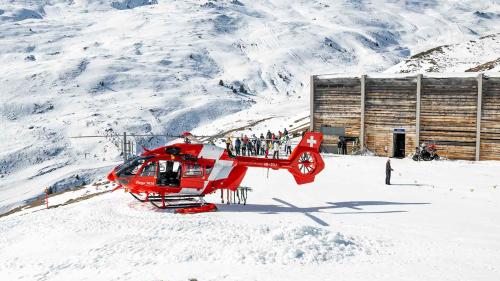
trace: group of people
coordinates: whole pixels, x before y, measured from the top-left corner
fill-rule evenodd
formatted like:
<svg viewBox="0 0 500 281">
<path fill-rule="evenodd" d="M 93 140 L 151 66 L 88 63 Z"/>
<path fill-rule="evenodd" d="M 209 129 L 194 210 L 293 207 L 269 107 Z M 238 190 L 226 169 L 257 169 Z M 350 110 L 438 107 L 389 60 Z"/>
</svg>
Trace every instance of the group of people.
<svg viewBox="0 0 500 281">
<path fill-rule="evenodd" d="M 282 131 L 279 131 L 278 134 L 272 133 L 269 129 L 265 135 L 261 133 L 259 137 L 254 134 L 249 137 L 246 135 L 242 135 L 234 140 L 229 136 L 226 140 L 226 149 L 234 155 L 241 156 L 264 156 L 268 158 L 270 152 L 272 152 L 272 159 L 279 159 L 279 154 L 281 149 L 284 149 L 284 151 L 287 156 L 292 154 L 290 136 L 286 128 Z M 345 138 L 341 136 L 338 141 L 338 154 L 347 154 L 347 142 Z M 390 158 L 386 163 L 385 173 L 386 171 L 385 185 L 391 185 L 391 172 L 394 171 L 391 166 Z"/>
<path fill-rule="evenodd" d="M 268 130 L 265 136 L 262 132 L 258 138 L 254 133 L 249 137 L 246 135 L 242 135 L 234 140 L 229 136 L 226 140 L 226 149 L 237 156 L 265 156 L 267 159 L 272 152 L 272 159 L 279 159 L 279 154 L 281 149 L 284 149 L 284 152 L 287 156 L 291 154 L 291 142 L 289 133 L 286 128 L 282 131 L 280 131 L 276 134 Z"/>
</svg>

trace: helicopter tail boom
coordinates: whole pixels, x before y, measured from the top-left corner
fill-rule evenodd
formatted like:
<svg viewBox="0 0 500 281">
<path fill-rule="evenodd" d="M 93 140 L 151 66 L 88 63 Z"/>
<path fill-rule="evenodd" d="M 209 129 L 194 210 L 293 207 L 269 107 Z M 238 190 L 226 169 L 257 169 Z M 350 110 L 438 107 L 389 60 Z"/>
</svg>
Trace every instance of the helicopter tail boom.
<svg viewBox="0 0 500 281">
<path fill-rule="evenodd" d="M 277 159 L 261 158 L 240 156 L 236 157 L 239 165 L 250 167 L 254 167 L 269 168 L 277 170 L 278 169 L 287 169 L 294 177 L 298 185 L 299 184 L 304 184 L 313 182 L 316 175 L 324 169 L 324 163 L 319 152 L 319 147 L 323 138 L 322 133 L 313 132 L 307 132 L 304 136 L 301 141 L 293 151 L 288 159 Z"/>
</svg>

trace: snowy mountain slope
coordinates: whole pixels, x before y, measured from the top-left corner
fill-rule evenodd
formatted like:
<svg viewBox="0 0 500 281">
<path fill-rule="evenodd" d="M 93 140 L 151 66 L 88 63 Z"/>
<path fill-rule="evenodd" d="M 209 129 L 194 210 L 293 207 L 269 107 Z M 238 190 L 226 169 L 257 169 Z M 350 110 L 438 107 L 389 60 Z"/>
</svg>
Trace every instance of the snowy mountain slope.
<svg viewBox="0 0 500 281">
<path fill-rule="evenodd" d="M 439 46 L 417 54 L 390 68 L 385 72 L 392 73 L 398 72 L 405 73 L 432 72 L 470 72 L 487 71 L 498 72 L 500 69 L 500 34 L 497 33 L 465 42 L 456 44 Z"/>
<path fill-rule="evenodd" d="M 253 187 L 247 206 L 218 204 L 219 212 L 191 215 L 179 215 L 156 210 L 149 205 L 140 203 L 121 190 L 58 208 L 31 210 L 0 218 L 0 280 L 11 280 L 98 280 L 214 280 L 330 280 L 334 278 L 347 280 L 407 280 L 464 280 L 493 281 L 499 276 L 500 226 L 496 223 L 500 212 L 500 181 L 496 174 L 500 166 L 497 162 L 472 162 L 462 161 L 416 162 L 409 159 L 393 159 L 393 186 L 383 185 L 385 159 L 379 157 L 325 156 L 326 167 L 313 184 L 297 187 L 287 171 L 271 171 L 267 180 L 265 169 L 250 169 L 242 185 Z M 220 203 L 218 192 L 206 200 Z M 64 202 L 56 197 L 49 200 L 53 204 Z M 70 192 L 60 196 L 68 199 Z M 88 192 L 94 191 L 95 187 L 90 186 Z"/>
<path fill-rule="evenodd" d="M 78 171 L 66 167 L 77 166 L 87 155 L 97 162 L 118 160 L 119 156 L 119 139 L 114 136 L 102 141 L 69 139 L 70 136 L 89 134 L 111 135 L 125 131 L 137 133 L 177 133 L 187 130 L 196 130 L 211 133 L 242 126 L 233 120 L 259 119 L 271 116 L 294 116 L 308 109 L 309 76 L 316 73 L 381 71 L 413 53 L 438 45 L 464 41 L 500 31 L 499 7 L 495 1 L 300 1 L 268 0 L 246 1 L 209 1 L 73 0 L 24 0 L 20 1 L 0 0 L 0 183 L 0 192 L 15 188 L 28 199 L 43 190 L 39 183 L 49 184 L 77 175 Z M 138 144 L 155 147 L 167 141 L 162 138 L 137 139 Z M 19 203 L 19 197 L 5 196 L 0 204 L 8 209 Z M 52 180 L 34 181 L 41 174 Z M 226 124 L 222 128 L 213 124 Z M 69 176 L 65 169 L 73 171 Z"/>
</svg>

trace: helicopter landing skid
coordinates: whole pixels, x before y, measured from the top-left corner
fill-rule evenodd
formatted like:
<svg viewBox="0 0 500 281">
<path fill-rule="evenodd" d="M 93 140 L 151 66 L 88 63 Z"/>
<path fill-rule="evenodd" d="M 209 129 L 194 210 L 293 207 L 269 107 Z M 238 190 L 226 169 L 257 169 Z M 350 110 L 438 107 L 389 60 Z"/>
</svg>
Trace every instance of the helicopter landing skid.
<svg viewBox="0 0 500 281">
<path fill-rule="evenodd" d="M 184 214 L 188 214 L 217 211 L 217 208 L 215 204 L 205 202 L 202 196 L 151 196 L 148 198 L 150 203 L 154 206 L 160 209 L 174 209 L 176 213 Z"/>
<path fill-rule="evenodd" d="M 135 194 L 131 192 L 130 193 L 134 198 L 140 202 L 144 203 L 149 201 L 147 194 L 144 199 L 142 198 L 140 198 L 140 196 Z"/>
</svg>

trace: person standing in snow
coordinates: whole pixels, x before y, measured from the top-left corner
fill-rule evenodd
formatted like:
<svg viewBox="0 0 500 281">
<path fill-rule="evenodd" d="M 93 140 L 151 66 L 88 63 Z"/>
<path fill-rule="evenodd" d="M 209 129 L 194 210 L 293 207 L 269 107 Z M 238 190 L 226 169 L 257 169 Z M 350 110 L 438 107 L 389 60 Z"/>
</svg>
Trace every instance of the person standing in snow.
<svg viewBox="0 0 500 281">
<path fill-rule="evenodd" d="M 343 149 L 343 153 L 342 153 L 343 155 L 347 155 L 347 141 L 344 137 L 343 139 L 342 148 Z"/>
<path fill-rule="evenodd" d="M 254 142 L 254 145 L 253 150 L 255 151 L 255 155 L 257 156 L 259 155 L 260 145 L 260 139 L 256 138 Z"/>
<path fill-rule="evenodd" d="M 285 151 L 285 152 L 288 157 L 291 153 L 291 143 L 290 139 L 288 135 L 285 135 L 284 141 Z"/>
<path fill-rule="evenodd" d="M 273 151 L 273 159 L 279 159 L 279 150 L 280 148 L 279 141 L 275 141 L 274 140 L 272 149 Z"/>
<path fill-rule="evenodd" d="M 269 154 L 269 153 L 272 149 L 272 144 L 273 146 L 272 142 L 268 142 L 267 144 L 266 142 L 265 158 L 268 158 Z"/>
<path fill-rule="evenodd" d="M 252 145 L 252 149 L 253 155 L 258 155 L 257 145 L 258 139 L 256 135 L 254 134 L 252 134 L 252 141 L 251 139 Z"/>
<path fill-rule="evenodd" d="M 226 148 L 228 152 L 231 152 L 231 148 L 232 142 L 231 137 L 228 137 L 226 140 Z"/>
<path fill-rule="evenodd" d="M 343 154 L 343 149 L 342 147 L 343 143 L 341 138 L 340 136 L 337 144 L 337 148 L 338 148 L 337 150 L 338 154 Z"/>
<path fill-rule="evenodd" d="M 266 135 L 267 140 L 266 141 L 266 146 L 269 146 L 269 144 L 272 138 L 272 134 L 269 129 Z"/>
<path fill-rule="evenodd" d="M 267 152 L 266 154 L 267 148 L 267 143 L 265 139 L 266 138 L 262 138 L 261 140 L 261 144 L 259 145 L 261 145 L 260 150 L 261 148 L 261 155 L 266 155 L 267 158 Z"/>
<path fill-rule="evenodd" d="M 235 145 L 236 155 L 240 155 L 241 141 L 239 137 L 235 140 Z"/>
<path fill-rule="evenodd" d="M 249 139 L 247 142 L 247 152 L 248 156 L 252 156 L 254 154 L 253 151 L 253 144 L 251 140 Z"/>
<path fill-rule="evenodd" d="M 249 156 L 251 155 L 251 151 L 247 148 L 249 148 L 249 144 L 250 140 L 247 135 L 244 135 L 243 139 L 243 143 L 245 147 L 246 151 L 246 155 Z"/>
<path fill-rule="evenodd" d="M 385 172 L 386 170 L 386 175 L 385 184 L 387 185 L 391 185 L 390 181 L 391 179 L 391 173 L 393 170 L 391 166 L 390 159 L 388 159 L 386 163 L 386 167 Z"/>
<path fill-rule="evenodd" d="M 305 129 L 307 130 L 302 131 L 302 139 L 305 135 L 309 130 L 310 129 Z"/>
<path fill-rule="evenodd" d="M 241 154 L 242 156 L 246 156 L 246 145 L 245 138 L 246 137 L 242 136 L 241 143 Z"/>
<path fill-rule="evenodd" d="M 263 134 L 261 133 L 260 137 L 257 139 L 256 140 L 256 145 L 255 150 L 256 148 L 256 153 L 257 155 L 261 155 L 261 147 L 262 141 L 264 138 Z"/>
</svg>

